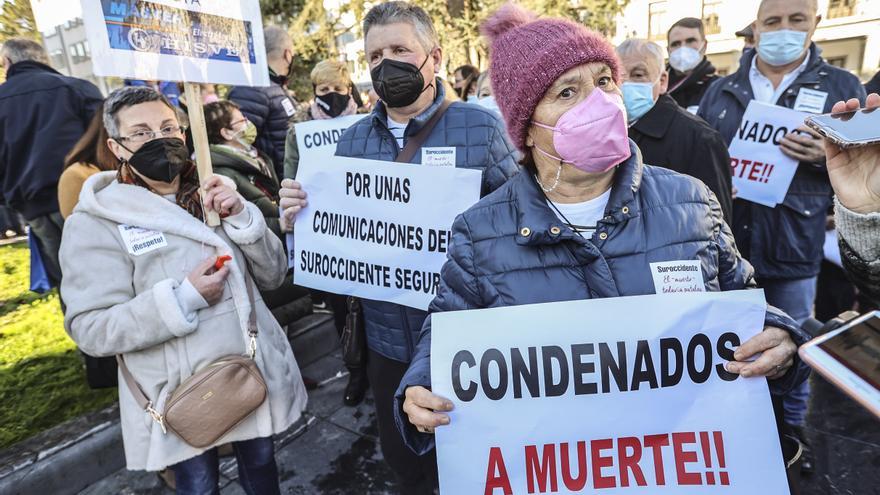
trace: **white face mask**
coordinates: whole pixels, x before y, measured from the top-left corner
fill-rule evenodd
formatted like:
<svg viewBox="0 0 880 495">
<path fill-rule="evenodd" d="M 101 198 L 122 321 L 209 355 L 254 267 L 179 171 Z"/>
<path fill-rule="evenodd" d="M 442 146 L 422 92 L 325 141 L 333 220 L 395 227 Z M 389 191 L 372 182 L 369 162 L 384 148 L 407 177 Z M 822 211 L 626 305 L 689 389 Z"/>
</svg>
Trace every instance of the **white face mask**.
<svg viewBox="0 0 880 495">
<path fill-rule="evenodd" d="M 497 113 L 499 115 L 501 115 L 500 109 L 493 95 L 489 95 L 478 99 L 475 103 L 487 109 Z"/>
<path fill-rule="evenodd" d="M 686 72 L 692 70 L 699 64 L 703 57 L 700 51 L 687 46 L 683 46 L 672 52 L 669 57 L 670 66 L 677 71 L 682 72 Z"/>
</svg>

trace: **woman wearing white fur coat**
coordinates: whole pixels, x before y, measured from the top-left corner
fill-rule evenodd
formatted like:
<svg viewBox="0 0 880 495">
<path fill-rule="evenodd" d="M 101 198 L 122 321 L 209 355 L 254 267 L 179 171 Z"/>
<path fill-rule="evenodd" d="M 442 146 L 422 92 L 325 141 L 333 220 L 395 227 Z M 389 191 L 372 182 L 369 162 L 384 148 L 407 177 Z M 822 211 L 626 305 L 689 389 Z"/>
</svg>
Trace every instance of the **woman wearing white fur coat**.
<svg viewBox="0 0 880 495">
<path fill-rule="evenodd" d="M 215 176 L 206 183 L 206 206 L 221 214 L 221 227 L 207 227 L 198 194 L 198 177 L 182 139 L 183 131 L 170 104 L 158 92 L 142 87 L 126 87 L 110 95 L 103 109 L 110 150 L 120 159 L 120 171 L 95 174 L 85 183 L 77 206 L 65 225 L 61 253 L 63 298 L 67 306 L 64 326 L 82 351 L 95 356 L 122 355 L 137 384 L 159 412 L 170 394 L 186 378 L 223 356 L 247 354 L 249 342 L 247 327 L 251 307 L 244 277 L 250 276 L 259 289 L 274 289 L 282 283 L 286 270 L 286 258 L 280 240 L 267 228 L 260 211 Z M 128 469 L 153 471 L 169 467 L 175 471 L 178 493 L 217 493 L 218 473 L 216 445 L 232 442 L 238 460 L 240 480 L 246 493 L 279 494 L 278 479 L 271 436 L 287 429 L 300 416 L 308 398 L 287 339 L 258 293 L 254 291 L 258 332 L 255 361 L 267 386 L 267 398 L 254 412 L 208 449 L 196 449 L 162 427 L 138 404 L 123 379 L 119 380 L 119 403 L 126 458 Z M 213 267 L 218 256 L 232 256 L 221 269 Z"/>
</svg>

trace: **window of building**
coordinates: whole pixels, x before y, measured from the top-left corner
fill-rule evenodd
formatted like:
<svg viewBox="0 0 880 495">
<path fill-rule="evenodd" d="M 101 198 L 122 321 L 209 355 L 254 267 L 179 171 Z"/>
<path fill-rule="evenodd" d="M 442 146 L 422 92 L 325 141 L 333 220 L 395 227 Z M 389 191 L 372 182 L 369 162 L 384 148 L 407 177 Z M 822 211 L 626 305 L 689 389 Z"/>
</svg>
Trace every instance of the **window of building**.
<svg viewBox="0 0 880 495">
<path fill-rule="evenodd" d="M 87 51 L 86 46 L 84 42 L 79 42 L 69 46 L 69 54 L 71 58 L 73 63 L 81 63 L 88 60 Z"/>
<path fill-rule="evenodd" d="M 705 27 L 705 31 L 707 35 L 716 34 L 720 33 L 721 29 L 719 19 L 719 11 L 721 6 L 722 0 L 703 0 L 702 5 L 702 17 Z"/>
<path fill-rule="evenodd" d="M 856 0 L 829 0 L 828 12 L 827 17 L 830 18 L 835 18 L 846 17 L 854 15 Z"/>
<path fill-rule="evenodd" d="M 56 68 L 66 67 L 63 51 L 60 49 L 55 49 L 50 54 L 51 65 Z"/>
<path fill-rule="evenodd" d="M 667 1 L 657 1 L 649 4 L 649 39 L 663 39 L 666 35 L 668 24 L 666 20 L 667 14 Z"/>
<path fill-rule="evenodd" d="M 840 56 L 838 57 L 830 57 L 826 59 L 826 62 L 831 65 L 836 67 L 843 68 L 846 66 L 847 56 Z"/>
</svg>

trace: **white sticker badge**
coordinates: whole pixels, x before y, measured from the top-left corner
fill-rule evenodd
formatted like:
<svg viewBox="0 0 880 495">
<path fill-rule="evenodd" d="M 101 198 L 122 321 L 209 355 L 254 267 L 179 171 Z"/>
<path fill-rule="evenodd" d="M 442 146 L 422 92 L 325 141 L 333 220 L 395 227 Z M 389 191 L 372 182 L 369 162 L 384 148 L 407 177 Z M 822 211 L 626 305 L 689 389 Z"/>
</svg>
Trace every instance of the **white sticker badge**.
<svg viewBox="0 0 880 495">
<path fill-rule="evenodd" d="M 422 156 L 421 163 L 424 165 L 446 167 L 455 167 L 456 163 L 456 147 L 432 147 L 430 148 L 422 148 Z"/>
<path fill-rule="evenodd" d="M 675 261 L 651 263 L 650 267 L 656 294 L 662 294 L 696 292 L 705 292 L 705 285 L 700 261 L 696 260 L 682 260 Z"/>
<path fill-rule="evenodd" d="M 816 114 L 824 113 L 825 106 L 828 96 L 827 92 L 815 90 L 803 87 L 799 91 L 793 109 L 797 111 L 808 112 Z"/>
<path fill-rule="evenodd" d="M 167 246 L 167 242 L 162 232 L 146 229 L 140 227 L 125 225 L 119 225 L 118 229 L 129 253 L 135 256 L 139 256 L 161 248 Z"/>
<path fill-rule="evenodd" d="M 292 102 L 289 98 L 284 98 L 281 102 L 283 108 L 285 112 L 288 117 L 293 116 L 295 112 L 295 110 L 294 106 Z"/>
</svg>

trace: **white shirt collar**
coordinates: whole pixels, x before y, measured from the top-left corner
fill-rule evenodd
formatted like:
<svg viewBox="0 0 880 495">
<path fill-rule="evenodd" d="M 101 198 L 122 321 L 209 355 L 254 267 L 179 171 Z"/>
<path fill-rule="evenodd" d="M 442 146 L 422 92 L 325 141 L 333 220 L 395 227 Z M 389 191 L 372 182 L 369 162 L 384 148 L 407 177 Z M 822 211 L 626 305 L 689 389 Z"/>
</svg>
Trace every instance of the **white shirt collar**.
<svg viewBox="0 0 880 495">
<path fill-rule="evenodd" d="M 756 53 L 751 62 L 751 67 L 749 73 L 749 77 L 753 92 L 754 99 L 761 102 L 775 105 L 781 96 L 794 81 L 797 77 L 805 71 L 811 58 L 811 50 L 809 47 L 803 61 L 799 66 L 784 76 L 779 86 L 774 89 L 772 84 L 768 78 L 758 69 L 757 64 L 758 53 Z"/>
</svg>

